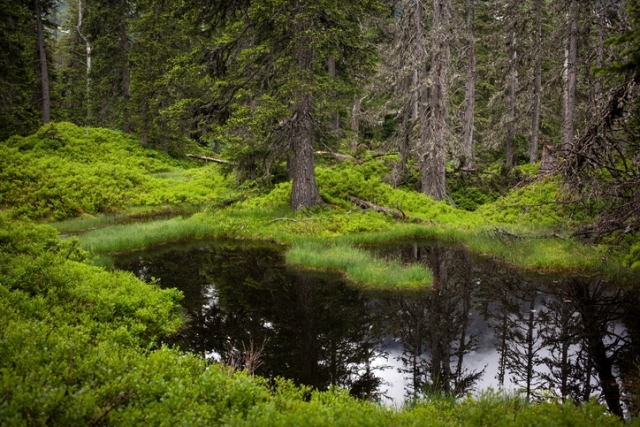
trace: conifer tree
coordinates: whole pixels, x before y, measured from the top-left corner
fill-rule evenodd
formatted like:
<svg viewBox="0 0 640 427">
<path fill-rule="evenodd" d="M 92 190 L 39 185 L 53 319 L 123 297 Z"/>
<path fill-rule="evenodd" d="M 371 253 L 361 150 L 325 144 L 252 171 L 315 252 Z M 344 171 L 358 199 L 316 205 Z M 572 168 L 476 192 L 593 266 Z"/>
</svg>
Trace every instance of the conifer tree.
<svg viewBox="0 0 640 427">
<path fill-rule="evenodd" d="M 40 106 L 38 101 L 40 97 L 37 92 L 37 68 L 33 66 L 37 61 L 37 57 L 34 47 L 36 43 L 36 25 L 33 19 L 30 0 L 19 1 L 1 0 L 0 6 L 0 141 L 14 134 L 26 135 L 36 128 L 40 119 Z"/>
<path fill-rule="evenodd" d="M 90 121 L 95 125 L 118 128 L 126 132 L 131 131 L 129 104 L 131 94 L 129 49 L 130 43 L 129 27 L 135 11 L 134 5 L 127 0 L 110 1 L 104 0 L 91 0 L 86 6 L 86 12 L 85 21 L 86 29 L 83 33 L 92 46 L 92 60 L 90 73 L 91 83 L 91 90 L 90 97 L 92 117 Z"/>
<path fill-rule="evenodd" d="M 314 2 L 309 0 L 283 1 L 254 0 L 235 12 L 230 9 L 233 5 L 216 5 L 220 17 L 223 13 L 227 24 L 217 30 L 211 21 L 201 24 L 212 28 L 212 39 L 201 53 L 212 77 L 212 97 L 216 100 L 210 109 L 221 118 L 221 128 L 238 164 L 248 171 L 250 179 L 268 175 L 277 163 L 288 156 L 289 173 L 293 180 L 291 205 L 296 211 L 322 203 L 315 180 L 314 163 L 314 149 L 326 124 L 319 119 L 330 119 L 330 115 L 322 116 L 317 107 L 325 104 L 333 93 L 353 99 L 353 81 L 358 74 L 366 75 L 373 71 L 374 51 L 368 40 L 364 19 L 383 10 L 378 0 L 363 0 L 346 3 L 329 0 Z M 326 65 L 329 58 L 336 58 L 336 76 L 331 76 Z"/>
</svg>

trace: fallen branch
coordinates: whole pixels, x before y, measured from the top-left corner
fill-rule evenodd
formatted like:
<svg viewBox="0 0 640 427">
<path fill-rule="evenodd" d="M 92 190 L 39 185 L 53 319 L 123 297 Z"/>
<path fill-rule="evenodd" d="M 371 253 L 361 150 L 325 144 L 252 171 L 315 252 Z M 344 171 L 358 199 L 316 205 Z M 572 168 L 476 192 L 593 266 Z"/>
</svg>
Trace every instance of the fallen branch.
<svg viewBox="0 0 640 427">
<path fill-rule="evenodd" d="M 567 240 L 567 238 L 560 235 L 554 232 L 552 234 L 538 235 L 519 235 L 511 233 L 501 228 L 495 227 L 493 231 L 493 236 L 495 237 L 511 239 L 548 239 L 555 238 L 563 240 Z"/>
<path fill-rule="evenodd" d="M 397 219 L 412 221 L 421 223 L 425 221 L 407 216 L 404 212 L 386 208 L 358 198 L 350 195 L 346 197 L 355 204 L 360 207 L 364 209 L 372 209 L 375 211 L 383 213 L 392 216 Z"/>
<path fill-rule="evenodd" d="M 356 159 L 352 156 L 339 153 L 336 153 L 328 151 L 315 151 L 314 154 L 319 155 L 330 155 L 335 157 L 336 159 L 341 160 L 349 160 L 353 161 Z"/>
<path fill-rule="evenodd" d="M 512 239 L 520 239 L 524 237 L 522 236 L 516 235 L 509 232 L 503 229 L 499 228 L 495 227 L 497 228 L 494 228 L 494 235 L 500 237 L 504 237 Z"/>
<path fill-rule="evenodd" d="M 295 219 L 289 218 L 284 217 L 282 218 L 276 218 L 270 221 L 268 221 L 268 224 L 279 221 L 284 221 L 299 222 Z"/>
<path fill-rule="evenodd" d="M 229 161 L 225 160 L 211 157 L 197 155 L 191 154 L 186 154 L 187 157 L 193 158 L 207 162 L 213 162 L 217 163 L 222 164 L 234 165 L 236 163 Z"/>
</svg>

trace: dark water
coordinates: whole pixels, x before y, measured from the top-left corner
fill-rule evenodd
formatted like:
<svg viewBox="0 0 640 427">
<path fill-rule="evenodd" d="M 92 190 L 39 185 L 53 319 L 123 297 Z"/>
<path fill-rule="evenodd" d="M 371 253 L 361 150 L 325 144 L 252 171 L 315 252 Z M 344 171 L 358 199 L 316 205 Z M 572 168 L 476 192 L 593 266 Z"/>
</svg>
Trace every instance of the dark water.
<svg viewBox="0 0 640 427">
<path fill-rule="evenodd" d="M 285 267 L 281 248 L 246 243 L 200 242 L 170 246 L 116 259 L 117 268 L 129 270 L 144 279 L 158 278 L 162 287 L 177 287 L 185 293 L 183 304 L 190 322 L 175 340 L 182 347 L 212 359 L 254 369 L 257 374 L 267 377 L 283 376 L 323 390 L 335 384 L 349 388 L 353 395 L 365 398 L 390 398 L 398 404 L 405 397 L 440 391 L 457 396 L 489 388 L 517 390 L 531 398 L 551 395 L 571 397 L 577 402 L 598 396 L 615 413 L 637 409 L 632 391 L 638 388 L 640 301 L 637 293 L 596 278 L 528 276 L 495 262 L 475 258 L 463 249 L 435 243 L 421 242 L 373 249 L 381 256 L 429 265 L 436 281 L 432 290 L 408 293 L 363 291 L 346 283 L 337 275 L 300 273 Z M 250 357 L 262 348 L 259 359 Z"/>
</svg>

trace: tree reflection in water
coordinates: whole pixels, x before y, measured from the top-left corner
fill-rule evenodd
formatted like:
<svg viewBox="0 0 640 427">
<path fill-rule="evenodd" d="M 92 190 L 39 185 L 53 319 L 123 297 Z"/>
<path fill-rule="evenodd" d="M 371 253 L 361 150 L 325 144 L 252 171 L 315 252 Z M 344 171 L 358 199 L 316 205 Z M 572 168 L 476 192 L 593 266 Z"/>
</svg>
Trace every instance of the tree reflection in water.
<svg viewBox="0 0 640 427">
<path fill-rule="evenodd" d="M 242 354 L 253 343 L 255 348 L 265 345 L 256 374 L 271 378 L 281 376 L 294 379 L 297 383 L 324 389 L 332 385 L 347 387 L 356 396 L 369 399 L 379 397 L 381 381 L 371 367 L 371 361 L 382 356 L 382 339 L 381 322 L 376 319 L 379 314 L 368 297 L 358 290 L 345 284 L 338 276 L 295 273 L 286 269 L 281 251 L 275 247 L 215 243 L 209 245 L 201 243 L 148 252 L 135 258 L 120 258 L 118 268 L 134 271 L 141 278 L 159 277 L 161 286 L 179 288 L 186 294 L 183 303 L 189 321 L 175 341 L 184 348 L 224 362 L 243 360 Z"/>
<path fill-rule="evenodd" d="M 348 387 L 353 395 L 369 399 L 380 398 L 385 392 L 381 362 L 393 349 L 387 345 L 392 337 L 400 347 L 398 358 L 402 366 L 395 381 L 405 381 L 405 392 L 410 398 L 432 393 L 460 396 L 483 387 L 485 370 L 495 372 L 499 387 L 517 388 L 529 399 L 552 395 L 581 402 L 595 395 L 601 398 L 613 413 L 621 415 L 624 408 L 635 413 L 638 407 L 632 393 L 637 388 L 638 340 L 640 318 L 639 297 L 631 291 L 594 279 L 528 276 L 494 261 L 473 258 L 466 250 L 437 243 L 422 242 L 375 248 L 379 256 L 397 258 L 406 263 L 419 262 L 433 270 L 434 289 L 407 293 L 363 291 L 345 283 L 337 275 L 300 273 L 286 269 L 280 247 L 235 242 L 199 242 L 168 247 L 116 260 L 118 268 L 131 270 L 144 279 L 159 278 L 162 287 L 177 287 L 185 293 L 183 304 L 189 320 L 174 342 L 186 349 L 220 361 L 242 363 L 247 348 L 265 346 L 256 373 L 269 378 L 283 376 L 323 390 L 333 385 Z"/>
</svg>

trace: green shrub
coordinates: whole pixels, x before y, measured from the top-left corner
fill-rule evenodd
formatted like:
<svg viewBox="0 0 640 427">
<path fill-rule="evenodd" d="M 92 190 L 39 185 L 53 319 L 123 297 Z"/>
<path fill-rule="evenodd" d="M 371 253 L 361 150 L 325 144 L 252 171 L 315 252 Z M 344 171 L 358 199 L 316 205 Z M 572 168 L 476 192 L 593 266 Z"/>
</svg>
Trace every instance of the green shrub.
<svg viewBox="0 0 640 427">
<path fill-rule="evenodd" d="M 119 211 L 131 206 L 149 206 L 167 204 L 201 204 L 215 201 L 224 197 L 228 193 L 231 178 L 223 176 L 216 165 L 184 170 L 184 166 L 194 166 L 194 162 L 175 160 L 163 153 L 142 148 L 134 138 L 117 131 L 97 128 L 82 129 L 69 123 L 51 123 L 44 126 L 35 134 L 26 138 L 12 138 L 0 145 L 3 155 L 0 159 L 0 204 L 11 209 L 15 215 L 33 218 L 52 218 L 58 220 L 88 214 Z"/>
</svg>

